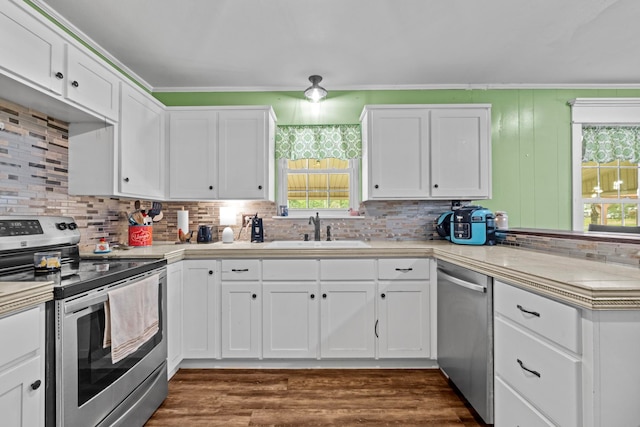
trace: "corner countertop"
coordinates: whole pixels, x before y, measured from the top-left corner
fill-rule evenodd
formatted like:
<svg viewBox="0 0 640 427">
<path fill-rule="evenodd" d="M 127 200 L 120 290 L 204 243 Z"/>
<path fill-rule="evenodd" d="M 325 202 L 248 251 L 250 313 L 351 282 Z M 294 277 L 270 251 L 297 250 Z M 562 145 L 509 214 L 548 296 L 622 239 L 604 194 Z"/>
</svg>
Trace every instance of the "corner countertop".
<svg viewBox="0 0 640 427">
<path fill-rule="evenodd" d="M 41 282 L 0 282 L 0 316 L 29 307 L 34 306 L 49 301 L 53 298 L 53 281 Z"/>
<path fill-rule="evenodd" d="M 219 242 L 208 244 L 175 244 L 171 243 L 114 251 L 108 254 L 94 254 L 90 248 L 81 248 L 81 256 L 85 258 L 164 258 L 170 263 L 186 259 L 214 259 L 247 258 L 279 259 L 324 258 L 356 258 L 433 257 L 467 267 L 517 286 L 581 307 L 593 310 L 611 310 L 640 309 L 640 269 L 633 267 L 587 260 L 505 246 L 479 246 L 457 245 L 448 241 L 371 241 L 368 248 L 292 249 L 269 248 L 267 243 L 236 242 L 229 244 Z"/>
</svg>

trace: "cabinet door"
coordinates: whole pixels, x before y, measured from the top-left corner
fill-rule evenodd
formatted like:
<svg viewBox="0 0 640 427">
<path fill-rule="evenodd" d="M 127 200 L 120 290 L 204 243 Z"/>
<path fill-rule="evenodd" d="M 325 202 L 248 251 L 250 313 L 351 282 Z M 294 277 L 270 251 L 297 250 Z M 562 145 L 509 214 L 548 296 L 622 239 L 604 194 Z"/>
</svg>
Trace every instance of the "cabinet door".
<svg viewBox="0 0 640 427">
<path fill-rule="evenodd" d="M 217 199 L 217 155 L 216 146 L 217 124 L 217 111 L 172 111 L 170 115 L 169 134 L 169 198 L 176 200 L 206 200 Z"/>
<path fill-rule="evenodd" d="M 222 358 L 259 358 L 261 351 L 261 288 L 260 283 L 230 282 L 232 283 L 222 283 L 221 287 L 222 293 L 221 321 L 222 331 L 221 335 L 222 353 Z"/>
<path fill-rule="evenodd" d="M 267 124 L 267 112 L 256 110 L 228 110 L 219 112 L 218 142 L 219 156 L 218 194 L 221 199 L 265 199 L 268 185 L 267 176 L 267 145 L 268 141 Z"/>
<path fill-rule="evenodd" d="M 489 198 L 491 194 L 491 180 L 490 162 L 491 158 L 490 137 L 490 108 L 451 108 L 449 109 L 435 109 L 431 111 L 431 193 L 434 198 Z"/>
<path fill-rule="evenodd" d="M 26 11 L 9 1 L 0 2 L 0 28 L 2 28 L 2 37 L 0 37 L 0 49 L 2 59 L 0 63 L 0 70 L 18 79 L 32 84 L 39 88 L 58 94 L 62 94 L 64 75 L 64 40 L 60 36 L 30 15 Z"/>
<path fill-rule="evenodd" d="M 429 161 L 429 130 L 428 109 L 388 109 L 390 110 L 371 110 L 369 140 L 365 142 L 368 151 L 370 172 L 367 199 L 397 199 L 426 198 L 430 196 L 428 167 Z"/>
<path fill-rule="evenodd" d="M 120 192 L 125 195 L 149 198 L 164 198 L 164 112 L 162 107 L 157 104 L 148 96 L 136 90 L 127 84 L 121 83 L 120 135 Z"/>
<path fill-rule="evenodd" d="M 263 357 L 268 358 L 316 358 L 318 346 L 319 304 L 317 283 L 263 283 L 263 290 L 263 351 Z"/>
<path fill-rule="evenodd" d="M 168 374 L 170 379 L 178 368 L 183 357 L 183 341 L 182 337 L 183 321 L 183 262 L 178 262 L 167 265 L 167 350 Z"/>
<path fill-rule="evenodd" d="M 376 332 L 378 339 L 378 353 L 381 358 L 430 357 L 430 327 L 429 304 L 429 281 L 408 281 L 406 282 L 396 282 L 380 283 L 377 298 L 378 314 L 379 318 L 377 324 Z"/>
<path fill-rule="evenodd" d="M 67 45 L 67 70 L 65 94 L 66 98 L 80 105 L 101 115 L 114 120 L 118 120 L 119 78 L 106 63 L 99 61 L 88 54 L 71 45 Z"/>
<path fill-rule="evenodd" d="M 374 293 L 375 283 L 369 283 L 330 282 L 331 283 L 321 283 L 321 357 L 326 358 L 336 357 L 345 358 L 365 358 L 374 357 L 375 334 L 374 305 Z"/>
<path fill-rule="evenodd" d="M 183 344 L 184 358 L 219 358 L 219 348 L 216 330 L 219 326 L 218 313 L 218 286 L 216 280 L 216 261 L 204 260 L 186 260 L 184 266 L 183 301 Z"/>
<path fill-rule="evenodd" d="M 7 370 L 0 372 L 0 414 L 2 414 L 2 425 L 14 427 L 29 427 L 44 426 L 44 379 L 41 375 L 40 367 L 42 363 L 42 358 L 37 356 Z"/>
</svg>

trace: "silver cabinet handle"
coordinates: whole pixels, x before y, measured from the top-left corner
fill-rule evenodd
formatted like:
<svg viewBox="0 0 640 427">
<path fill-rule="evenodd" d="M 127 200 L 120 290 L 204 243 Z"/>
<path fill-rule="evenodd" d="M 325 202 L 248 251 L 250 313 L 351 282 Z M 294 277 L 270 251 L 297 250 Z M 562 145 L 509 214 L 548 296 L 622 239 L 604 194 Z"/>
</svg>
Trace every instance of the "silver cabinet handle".
<svg viewBox="0 0 640 427">
<path fill-rule="evenodd" d="M 438 277 L 441 277 L 448 281 L 452 282 L 454 284 L 465 288 L 474 291 L 482 293 L 486 293 L 486 286 L 476 284 L 462 280 L 445 273 L 441 270 L 438 270 Z"/>
</svg>

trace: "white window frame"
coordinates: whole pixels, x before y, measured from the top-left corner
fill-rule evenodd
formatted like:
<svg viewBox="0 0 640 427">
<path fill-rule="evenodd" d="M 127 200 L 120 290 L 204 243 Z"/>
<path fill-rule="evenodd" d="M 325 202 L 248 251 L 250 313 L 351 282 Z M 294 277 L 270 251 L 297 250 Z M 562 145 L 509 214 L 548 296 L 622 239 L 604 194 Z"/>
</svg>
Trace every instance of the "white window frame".
<svg viewBox="0 0 640 427">
<path fill-rule="evenodd" d="M 584 201 L 582 194 L 582 132 L 583 126 L 604 125 L 618 126 L 622 125 L 635 126 L 640 125 L 640 98 L 578 98 L 569 102 L 572 108 L 572 230 L 577 231 L 584 231 L 584 213 L 583 209 Z M 593 203 L 617 203 L 617 199 L 593 199 Z M 636 202 L 640 205 L 640 199 Z"/>
<path fill-rule="evenodd" d="M 349 159 L 349 169 L 331 169 L 313 170 L 313 173 L 349 173 L 350 177 L 349 182 L 349 203 L 350 207 L 357 210 L 359 208 L 361 195 L 360 186 L 360 181 L 361 159 Z M 315 215 L 316 211 L 322 217 L 345 218 L 350 217 L 348 209 L 297 209 L 293 210 L 289 209 L 287 216 L 297 218 L 303 218 Z M 288 159 L 277 159 L 278 173 L 278 205 L 288 205 L 288 182 L 287 177 L 288 163 Z"/>
</svg>

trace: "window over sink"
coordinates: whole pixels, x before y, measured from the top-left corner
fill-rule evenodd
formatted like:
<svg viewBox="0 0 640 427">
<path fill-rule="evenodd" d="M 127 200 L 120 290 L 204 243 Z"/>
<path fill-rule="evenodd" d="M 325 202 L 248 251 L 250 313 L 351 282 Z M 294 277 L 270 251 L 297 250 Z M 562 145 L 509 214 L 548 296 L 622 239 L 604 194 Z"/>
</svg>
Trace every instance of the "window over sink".
<svg viewBox="0 0 640 427">
<path fill-rule="evenodd" d="M 288 206 L 289 216 L 307 216 L 317 212 L 332 216 L 349 216 L 349 208 L 357 209 L 360 202 L 360 192 L 359 187 L 362 150 L 360 125 L 319 125 L 279 126 L 276 133 L 276 156 L 279 174 L 278 193 L 278 204 Z"/>
</svg>

